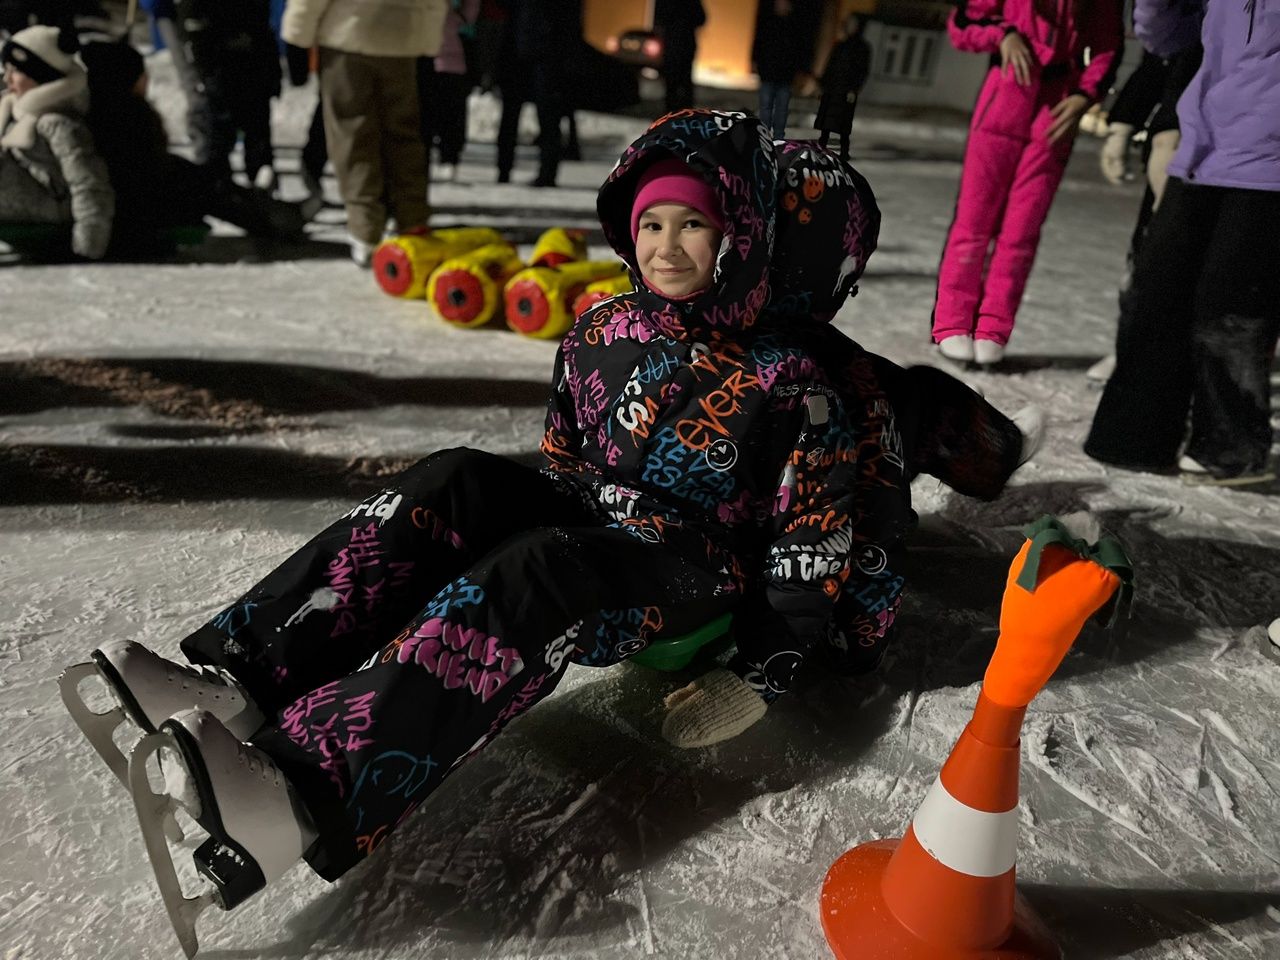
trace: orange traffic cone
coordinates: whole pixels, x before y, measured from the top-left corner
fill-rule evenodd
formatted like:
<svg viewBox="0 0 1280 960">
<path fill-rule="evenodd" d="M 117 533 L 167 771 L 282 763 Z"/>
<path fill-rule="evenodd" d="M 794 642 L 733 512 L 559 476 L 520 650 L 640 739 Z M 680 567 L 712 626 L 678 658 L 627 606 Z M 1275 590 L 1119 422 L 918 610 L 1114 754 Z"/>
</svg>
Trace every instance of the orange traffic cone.
<svg viewBox="0 0 1280 960">
<path fill-rule="evenodd" d="M 1121 601 L 1127 601 L 1131 567 L 1118 543 L 1107 538 L 1094 545 L 1072 538 L 1060 521 L 1046 517 L 1028 529 L 1028 539 L 1011 566 L 1002 606 L 1000 639 L 985 676 L 974 713 L 902 839 L 870 842 L 848 851 L 829 869 L 821 894 L 821 918 L 828 942 L 838 959 L 927 960 L 1057 960 L 1062 954 L 1047 929 L 1015 890 L 1015 861 L 1018 819 L 1019 733 L 1027 706 L 1057 668 L 1085 622 L 1123 584 Z"/>
</svg>

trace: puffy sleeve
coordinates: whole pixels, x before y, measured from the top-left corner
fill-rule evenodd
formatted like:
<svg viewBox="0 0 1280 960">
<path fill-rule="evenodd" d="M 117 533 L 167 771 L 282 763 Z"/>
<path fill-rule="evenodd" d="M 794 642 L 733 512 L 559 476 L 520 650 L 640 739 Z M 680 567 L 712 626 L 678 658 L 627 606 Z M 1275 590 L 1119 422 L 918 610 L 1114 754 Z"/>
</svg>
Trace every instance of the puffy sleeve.
<svg viewBox="0 0 1280 960">
<path fill-rule="evenodd" d="M 315 45 L 320 22 L 329 5 L 330 0 L 287 0 L 281 26 L 281 36 L 288 43 L 307 49 Z M 376 16 L 376 12 L 370 12 L 368 16 Z"/>
<path fill-rule="evenodd" d="M 947 27 L 952 44 L 957 49 L 964 52 L 997 53 L 1002 40 L 1012 27 L 1003 14 L 1004 0 L 960 0 L 948 18 Z"/>
<path fill-rule="evenodd" d="M 1089 50 L 1089 62 L 1082 73 L 1077 90 L 1095 101 L 1102 99 L 1108 92 L 1114 82 L 1122 57 L 1124 45 L 1124 24 L 1119 0 L 1098 0 L 1090 5 L 1090 17 L 1086 37 L 1086 44 Z"/>
<path fill-rule="evenodd" d="M 1145 48 L 1158 56 L 1169 58 L 1194 44 L 1199 37 L 1204 8 L 1203 0 L 1135 0 L 1134 11 L 1134 32 Z"/>
<path fill-rule="evenodd" d="M 60 166 L 62 175 L 69 187 L 72 218 L 72 249 L 75 254 L 91 259 L 99 259 L 104 256 L 110 241 L 115 210 L 115 196 L 104 160 L 98 153 L 88 127 L 59 115 L 47 115 L 38 121 L 37 130 L 47 141 Z"/>
<path fill-rule="evenodd" d="M 777 532 L 764 560 L 763 588 L 748 595 L 746 615 L 738 617 L 738 652 L 729 666 L 768 701 L 787 689 L 798 666 L 818 642 L 830 638 L 834 632 L 857 633 L 865 629 L 882 638 L 891 626 L 904 582 L 890 566 L 889 558 L 914 523 L 892 412 L 883 398 L 868 398 L 865 409 L 846 409 L 843 399 L 817 387 L 805 395 L 802 431 L 786 466 L 777 501 Z"/>
</svg>

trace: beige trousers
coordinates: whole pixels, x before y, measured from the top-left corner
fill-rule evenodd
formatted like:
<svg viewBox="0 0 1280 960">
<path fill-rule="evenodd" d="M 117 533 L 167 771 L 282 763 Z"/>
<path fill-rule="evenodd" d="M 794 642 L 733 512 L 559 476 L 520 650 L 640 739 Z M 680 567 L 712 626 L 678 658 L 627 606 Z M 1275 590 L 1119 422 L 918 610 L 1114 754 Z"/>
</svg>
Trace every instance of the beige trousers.
<svg viewBox="0 0 1280 960">
<path fill-rule="evenodd" d="M 350 235 L 370 245 L 380 242 L 389 217 L 394 217 L 398 231 L 426 225 L 428 216 L 426 151 L 421 138 L 415 60 L 411 57 L 380 57 L 320 48 L 320 86 L 327 143 L 347 213 Z"/>
</svg>

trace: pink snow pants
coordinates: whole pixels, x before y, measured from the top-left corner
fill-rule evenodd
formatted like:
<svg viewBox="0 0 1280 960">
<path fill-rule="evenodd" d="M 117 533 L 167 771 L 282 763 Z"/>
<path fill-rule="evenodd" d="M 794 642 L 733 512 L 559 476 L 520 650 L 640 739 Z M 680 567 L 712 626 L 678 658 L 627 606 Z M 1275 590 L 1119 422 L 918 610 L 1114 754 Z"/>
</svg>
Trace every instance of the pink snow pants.
<svg viewBox="0 0 1280 960">
<path fill-rule="evenodd" d="M 1072 137 L 1050 145 L 1047 139 L 1052 107 L 1067 94 L 1071 78 L 1064 72 L 1035 80 L 1026 88 L 994 67 L 988 74 L 976 103 L 964 159 L 955 217 L 947 237 L 940 268 L 932 331 L 934 341 L 960 334 L 1007 344 L 1034 259 L 1042 226 L 1064 172 L 1072 148 Z"/>
</svg>

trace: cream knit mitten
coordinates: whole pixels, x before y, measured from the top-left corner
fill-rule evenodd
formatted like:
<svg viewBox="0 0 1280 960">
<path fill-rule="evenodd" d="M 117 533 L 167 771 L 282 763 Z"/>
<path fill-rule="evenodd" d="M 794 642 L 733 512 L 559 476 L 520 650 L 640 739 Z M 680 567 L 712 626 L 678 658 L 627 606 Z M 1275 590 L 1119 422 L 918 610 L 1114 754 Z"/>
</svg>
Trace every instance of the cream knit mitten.
<svg viewBox="0 0 1280 960">
<path fill-rule="evenodd" d="M 677 747 L 690 748 L 708 746 L 737 736 L 764 716 L 767 708 L 766 702 L 735 674 L 725 669 L 717 668 L 667 696 L 664 702 L 666 713 L 662 728 L 664 738 Z"/>
</svg>

